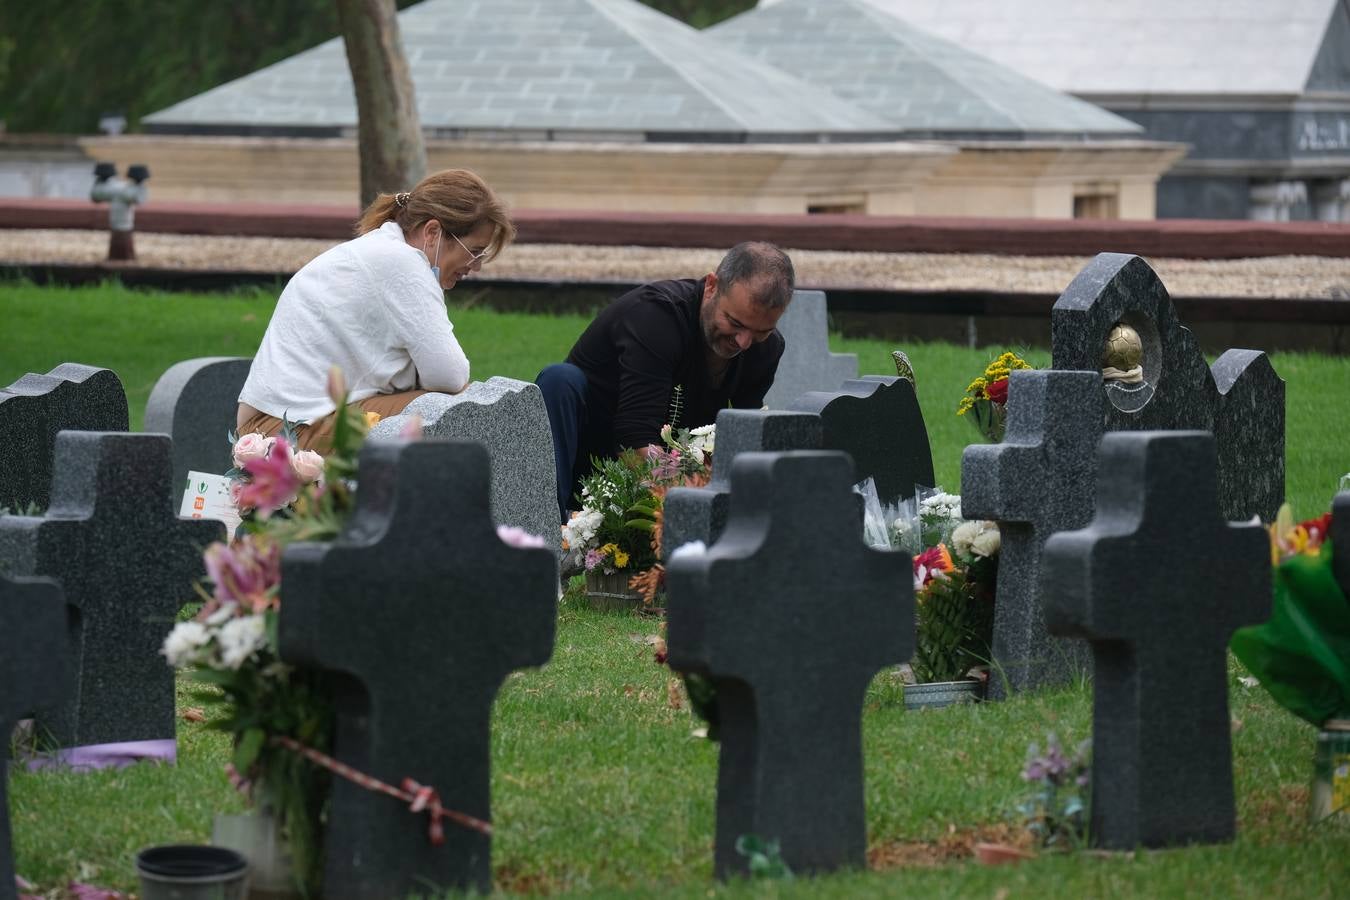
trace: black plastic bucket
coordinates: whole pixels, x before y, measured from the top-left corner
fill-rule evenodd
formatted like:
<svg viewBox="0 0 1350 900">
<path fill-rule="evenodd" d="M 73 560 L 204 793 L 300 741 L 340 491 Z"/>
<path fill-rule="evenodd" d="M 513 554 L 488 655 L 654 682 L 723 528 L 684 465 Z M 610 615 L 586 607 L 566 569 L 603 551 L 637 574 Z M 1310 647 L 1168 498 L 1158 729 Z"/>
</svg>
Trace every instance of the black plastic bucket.
<svg viewBox="0 0 1350 900">
<path fill-rule="evenodd" d="M 248 861 L 235 851 L 220 847 L 195 845 L 170 845 L 145 849 L 137 855 L 137 869 L 142 885 L 141 900 L 243 900 L 247 895 Z"/>
</svg>

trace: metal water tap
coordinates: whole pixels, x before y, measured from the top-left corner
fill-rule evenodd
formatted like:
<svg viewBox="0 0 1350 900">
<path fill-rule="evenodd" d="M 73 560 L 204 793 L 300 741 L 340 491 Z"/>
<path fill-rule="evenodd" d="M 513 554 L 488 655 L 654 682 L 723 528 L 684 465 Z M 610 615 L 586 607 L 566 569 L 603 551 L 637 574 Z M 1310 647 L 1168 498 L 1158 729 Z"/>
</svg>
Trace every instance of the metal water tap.
<svg viewBox="0 0 1350 900">
<path fill-rule="evenodd" d="M 96 202 L 108 202 L 110 206 L 110 227 L 109 260 L 131 260 L 135 258 L 133 239 L 135 205 L 146 201 L 147 193 L 144 183 L 151 176 L 147 166 L 139 164 L 129 166 L 126 179 L 117 177 L 115 165 L 110 162 L 98 162 L 94 169 L 95 182 L 91 190 L 91 199 Z"/>
</svg>

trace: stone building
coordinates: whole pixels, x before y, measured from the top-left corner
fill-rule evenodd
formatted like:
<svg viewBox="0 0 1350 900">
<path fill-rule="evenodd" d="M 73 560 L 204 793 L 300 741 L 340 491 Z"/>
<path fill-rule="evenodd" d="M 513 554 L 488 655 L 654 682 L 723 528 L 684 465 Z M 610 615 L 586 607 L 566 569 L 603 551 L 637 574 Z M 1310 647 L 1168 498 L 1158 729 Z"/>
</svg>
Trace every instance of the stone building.
<svg viewBox="0 0 1350 900">
<path fill-rule="evenodd" d="M 1192 150 L 1159 182 L 1157 208 L 1163 217 L 1350 220 L 1350 3 L 1342 0 L 905 0 L 866 0 L 874 6 L 1046 84 L 1102 106 L 1144 126 L 1150 138 L 1188 143 Z M 769 9 L 794 0 L 760 0 Z"/>
<path fill-rule="evenodd" d="M 633 0 L 425 0 L 398 15 L 428 144 L 429 167 L 466 166 L 480 172 L 517 208 L 543 208 L 780 213 L 831 212 L 1152 218 L 1155 182 L 1183 152 L 1178 145 L 1144 139 L 1138 126 L 894 21 L 865 57 L 846 48 L 877 30 L 874 11 L 853 1 L 801 3 L 812 16 L 827 8 L 855 23 L 833 51 L 856 60 L 859 79 L 878 86 L 879 96 L 861 99 L 795 63 L 738 48 L 735 21 L 712 33 L 698 32 Z M 357 194 L 356 108 L 342 42 L 336 39 L 145 118 L 143 135 L 83 139 L 91 157 L 150 164 L 156 198 L 212 201 L 243 199 L 349 204 Z M 888 75 L 875 77 L 863 70 L 880 64 Z"/>
</svg>

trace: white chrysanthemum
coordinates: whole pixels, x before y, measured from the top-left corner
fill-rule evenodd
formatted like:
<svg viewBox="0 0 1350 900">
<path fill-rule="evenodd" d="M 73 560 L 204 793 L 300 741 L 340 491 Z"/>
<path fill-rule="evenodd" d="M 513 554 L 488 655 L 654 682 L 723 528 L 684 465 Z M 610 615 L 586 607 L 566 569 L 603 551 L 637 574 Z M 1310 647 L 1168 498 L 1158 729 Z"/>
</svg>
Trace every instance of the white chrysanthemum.
<svg viewBox="0 0 1350 900">
<path fill-rule="evenodd" d="M 581 511 L 571 518 L 563 528 L 564 535 L 569 547 L 574 551 L 581 550 L 589 545 L 603 520 L 603 515 L 600 511 L 584 506 Z"/>
<path fill-rule="evenodd" d="M 968 557 L 971 551 L 972 543 L 980 532 L 982 523 L 971 521 L 966 521 L 954 529 L 951 535 L 951 540 L 953 553 L 961 557 Z"/>
<path fill-rule="evenodd" d="M 166 638 L 161 651 L 170 665 L 176 668 L 195 662 L 198 650 L 210 641 L 210 633 L 204 625 L 195 621 L 179 622 Z"/>
<path fill-rule="evenodd" d="M 221 653 L 221 661 L 224 666 L 231 669 L 238 669 L 241 664 L 265 645 L 266 641 L 264 616 L 260 615 L 252 615 L 232 619 L 221 628 L 217 638 Z"/>
<path fill-rule="evenodd" d="M 995 522 L 982 522 L 981 525 L 986 526 L 976 536 L 972 542 L 971 549 L 976 556 L 985 557 L 991 557 L 998 553 L 1001 547 L 1001 534 Z"/>
</svg>

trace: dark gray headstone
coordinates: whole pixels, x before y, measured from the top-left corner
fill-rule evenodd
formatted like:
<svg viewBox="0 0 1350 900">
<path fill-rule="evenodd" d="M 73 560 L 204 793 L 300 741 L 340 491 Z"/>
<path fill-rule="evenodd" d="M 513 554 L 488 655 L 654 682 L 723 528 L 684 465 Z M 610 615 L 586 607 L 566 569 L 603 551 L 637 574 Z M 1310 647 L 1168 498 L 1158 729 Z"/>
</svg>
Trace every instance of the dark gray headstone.
<svg viewBox="0 0 1350 900">
<path fill-rule="evenodd" d="M 32 503 L 45 509 L 50 499 L 56 433 L 64 430 L 127 432 L 129 425 L 128 405 L 122 383 L 111 370 L 68 363 L 58 366 L 45 375 L 27 374 L 0 392 L 0 506 L 20 509 Z"/>
<path fill-rule="evenodd" d="M 1329 537 L 1333 544 L 1333 573 L 1344 594 L 1350 598 L 1350 490 L 1339 493 L 1334 499 L 1332 506 L 1332 520 Z"/>
<path fill-rule="evenodd" d="M 1054 532 L 1085 527 L 1092 516 L 1097 466 L 1097 445 L 1102 434 L 1104 402 L 1099 373 L 1020 369 L 1010 374 L 1006 434 L 1000 444 L 977 444 L 966 447 L 962 459 L 962 513 L 966 518 L 998 520 L 1001 534 L 992 654 L 996 663 L 988 690 L 997 699 L 1010 690 L 1023 690 L 1065 682 L 1088 668 L 1088 650 L 1081 642 L 1049 638 L 1041 609 L 1039 565 L 1044 542 Z"/>
<path fill-rule="evenodd" d="M 1051 632 L 1087 638 L 1094 653 L 1094 695 L 1091 838 L 1100 847 L 1123 850 L 1231 840 L 1236 832 L 1227 679 L 1227 646 L 1235 629 L 1267 620 L 1271 607 L 1270 558 L 1266 533 L 1259 523 L 1229 523 L 1221 513 L 1217 490 L 1215 438 L 1206 432 L 1108 433 L 1101 442 L 1096 515 L 1086 528 L 1052 535 L 1045 544 L 1042 567 L 1046 617 Z"/>
<path fill-rule="evenodd" d="M 360 456 L 358 508 L 333 544 L 292 544 L 281 563 L 285 600 L 280 618 L 280 653 L 288 663 L 339 672 L 334 756 L 359 770 L 398 786 L 406 777 L 437 790 L 446 808 L 490 822 L 490 718 L 494 698 L 506 676 L 518 668 L 545 664 L 552 652 L 558 590 L 558 563 L 549 548 L 512 548 L 498 538 L 489 506 L 489 457 L 483 447 L 462 441 L 369 441 Z M 325 898 L 383 898 L 427 890 L 491 889 L 490 837 L 446 820 L 443 846 L 429 843 L 426 817 L 410 814 L 405 804 L 335 778 L 327 828 Z"/>
<path fill-rule="evenodd" d="M 881 503 L 889 505 L 916 494 L 916 485 L 934 487 L 934 476 L 930 443 L 913 381 L 893 376 L 866 376 L 862 379 L 845 382 L 837 391 L 805 393 L 790 404 L 790 410 L 819 414 L 823 424 L 822 449 L 847 451 L 854 460 L 860 480 L 873 477 Z"/>
<path fill-rule="evenodd" d="M 794 872 L 808 873 L 866 864 L 861 718 L 864 693 L 877 670 L 906 661 L 913 651 L 914 618 L 911 561 L 906 555 L 869 548 L 863 542 L 851 460 L 839 452 L 800 451 L 785 453 L 744 453 L 733 462 L 731 513 L 720 539 L 704 553 L 680 552 L 668 562 L 670 666 L 710 678 L 717 688 L 720 746 L 714 868 L 719 878 L 746 873 L 746 860 L 735 852 L 736 839 L 747 834 L 780 844 L 783 859 Z"/>
<path fill-rule="evenodd" d="M 401 415 L 385 418 L 370 431 L 372 439 L 397 438 L 412 415 L 421 417 L 423 436 L 478 442 L 487 449 L 491 462 L 491 509 L 497 524 L 518 526 L 535 535 L 546 537 L 552 547 L 559 547 L 556 472 L 551 431 L 542 394 L 536 385 L 494 375 L 485 382 L 473 382 L 460 394 L 429 393 L 413 401 Z"/>
<path fill-rule="evenodd" d="M 63 748 L 108 743 L 174 739 L 175 733 L 174 674 L 159 652 L 182 604 L 193 599 L 192 582 L 205 575 L 202 552 L 209 543 L 226 537 L 219 521 L 180 519 L 169 495 L 171 439 L 163 435 L 65 431 L 57 436 L 51 503 L 43 517 L 0 517 L 0 564 L 12 575 L 47 575 L 61 583 L 68 609 L 68 627 L 75 669 L 75 690 L 61 706 L 38 712 L 38 724 Z"/>
<path fill-rule="evenodd" d="M 145 410 L 144 431 L 169 434 L 173 440 L 173 486 L 175 498 L 181 497 L 189 471 L 223 474 L 233 466 L 228 435 L 235 428 L 239 395 L 253 361 L 249 358 L 212 357 L 187 360 L 174 365 L 163 374 L 152 389 Z"/>
<path fill-rule="evenodd" d="M 740 453 L 819 449 L 823 439 L 823 422 L 817 414 L 784 411 L 724 409 L 717 416 L 711 481 L 703 488 L 678 488 L 667 493 L 663 505 L 663 552 L 666 556 L 685 543 L 699 540 L 709 545 L 719 537 L 725 524 L 729 505 L 732 462 Z"/>
<path fill-rule="evenodd" d="M 1273 520 L 1284 497 L 1285 451 L 1285 386 L 1262 351 L 1230 349 L 1210 367 L 1190 331 L 1180 324 L 1168 292 L 1156 274 L 1141 257 L 1102 252 L 1073 280 L 1052 310 L 1052 368 L 1062 370 L 1098 370 L 1108 333 L 1116 322 L 1125 321 L 1139 332 L 1143 345 L 1144 382 L 1135 386 L 1112 382 L 1102 385 L 1106 431 L 1201 430 L 1213 432 L 1218 447 L 1220 504 L 1226 518 L 1235 521 L 1258 515 L 1265 521 Z"/>
<path fill-rule="evenodd" d="M 0 739 L 6 743 L 0 754 L 0 900 L 12 900 L 16 897 L 7 796 L 8 740 L 18 720 L 29 715 L 37 708 L 58 704 L 69 689 L 70 661 L 66 635 L 66 613 L 61 591 L 53 582 L 43 579 L 11 579 L 0 574 Z"/>
<path fill-rule="evenodd" d="M 764 405 L 771 409 L 785 409 L 801 394 L 813 391 L 833 391 L 846 381 L 858 378 L 857 355 L 833 353 L 829 350 L 826 296 L 822 291 L 799 291 L 794 292 L 792 301 L 776 325 L 785 342 L 784 353 L 780 360 L 774 381 L 764 399 Z"/>
</svg>

